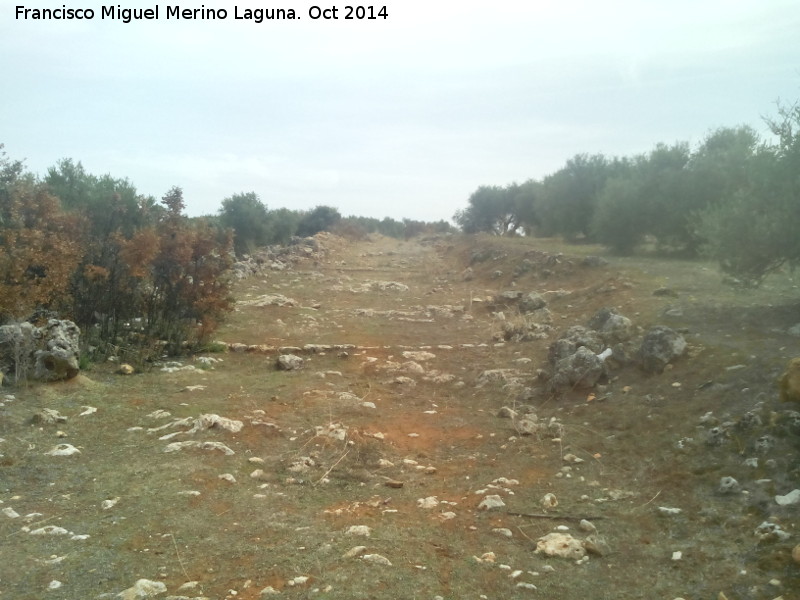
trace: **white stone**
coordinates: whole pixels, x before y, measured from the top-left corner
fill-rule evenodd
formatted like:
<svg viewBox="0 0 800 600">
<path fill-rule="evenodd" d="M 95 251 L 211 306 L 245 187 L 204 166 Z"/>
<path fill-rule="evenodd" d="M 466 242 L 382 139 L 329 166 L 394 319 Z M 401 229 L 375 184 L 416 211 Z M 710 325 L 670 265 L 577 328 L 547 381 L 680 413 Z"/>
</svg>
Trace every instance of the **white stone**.
<svg viewBox="0 0 800 600">
<path fill-rule="evenodd" d="M 545 510 L 557 507 L 558 503 L 557 497 L 553 493 L 548 493 L 543 496 L 541 501 L 541 505 Z"/>
<path fill-rule="evenodd" d="M 165 453 L 177 452 L 186 448 L 197 448 L 205 450 L 218 450 L 227 455 L 232 455 L 236 453 L 226 445 L 219 442 L 207 441 L 203 442 L 191 440 L 186 440 L 188 441 L 176 442 L 167 445 L 164 450 Z"/>
<path fill-rule="evenodd" d="M 261 590 L 260 594 L 261 596 L 276 595 L 280 595 L 281 591 L 275 590 L 272 586 L 268 586 Z"/>
<path fill-rule="evenodd" d="M 513 537 L 513 534 L 511 530 L 507 528 L 493 528 L 492 531 L 493 533 L 509 538 Z"/>
<path fill-rule="evenodd" d="M 154 597 L 167 591 L 167 587 L 164 583 L 145 579 L 140 579 L 131 587 L 121 592 L 116 596 L 121 600 L 143 600 Z"/>
<path fill-rule="evenodd" d="M 101 504 L 101 508 L 104 510 L 108 510 L 115 506 L 119 501 L 121 497 L 114 497 L 116 498 L 104 500 Z"/>
<path fill-rule="evenodd" d="M 786 506 L 800 503 L 800 489 L 795 489 L 784 496 L 776 495 L 775 498 L 776 503 L 781 506 Z"/>
<path fill-rule="evenodd" d="M 392 563 L 385 557 L 381 555 L 377 554 L 366 554 L 361 557 L 365 562 L 369 562 L 374 564 L 386 566 L 392 566 Z"/>
<path fill-rule="evenodd" d="M 682 509 L 678 508 L 667 507 L 659 506 L 658 511 L 662 514 L 672 516 L 674 516 L 682 513 Z"/>
<path fill-rule="evenodd" d="M 586 551 L 581 541 L 573 537 L 569 534 L 559 533 L 550 533 L 538 539 L 536 553 L 550 556 L 574 559 L 581 559 L 586 555 Z"/>
<path fill-rule="evenodd" d="M 45 455 L 52 456 L 70 456 L 80 454 L 80 450 L 69 444 L 63 443 L 55 446 L 52 449 L 45 453 Z"/>
<path fill-rule="evenodd" d="M 63 528 L 51 525 L 50 525 L 30 531 L 30 535 L 68 535 L 70 532 Z"/>
<path fill-rule="evenodd" d="M 417 500 L 417 507 L 424 509 L 431 509 L 436 507 L 439 503 L 437 496 L 432 496 L 424 498 Z"/>
<path fill-rule="evenodd" d="M 478 510 L 489 510 L 497 508 L 501 508 L 505 506 L 505 504 L 502 499 L 499 495 L 487 495 L 481 502 L 478 506 Z"/>
<path fill-rule="evenodd" d="M 350 526 L 346 532 L 346 535 L 354 535 L 368 537 L 371 535 L 371 528 L 367 526 L 363 525 L 354 525 Z"/>
</svg>

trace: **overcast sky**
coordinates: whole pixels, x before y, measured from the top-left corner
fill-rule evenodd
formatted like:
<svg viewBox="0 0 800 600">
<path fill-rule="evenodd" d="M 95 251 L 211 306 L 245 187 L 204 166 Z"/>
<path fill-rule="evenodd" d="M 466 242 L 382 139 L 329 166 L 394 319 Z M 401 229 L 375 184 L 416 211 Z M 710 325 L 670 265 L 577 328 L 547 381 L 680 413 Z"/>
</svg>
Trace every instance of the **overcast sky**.
<svg viewBox="0 0 800 600">
<path fill-rule="evenodd" d="M 321 204 L 336 206 L 342 214 L 431 220 L 450 219 L 479 185 L 540 179 L 580 152 L 628 155 L 648 151 L 658 142 L 699 141 L 713 128 L 749 124 L 765 132 L 761 117 L 775 114 L 775 100 L 790 103 L 800 99 L 800 10 L 796 0 L 720 0 L 486 1 L 386 0 L 387 19 L 344 21 L 344 2 L 339 4 L 338 20 L 311 20 L 309 10 L 317 0 L 183 1 L 180 8 L 227 8 L 227 20 L 166 20 L 167 3 L 158 3 L 160 20 L 126 23 L 100 18 L 102 1 L 0 0 L 0 141 L 8 154 L 41 176 L 62 157 L 82 162 L 89 173 L 129 178 L 141 193 L 161 197 L 174 184 L 183 188 L 189 215 L 216 213 L 225 196 L 254 190 L 269 208 L 309 209 Z M 93 21 L 15 20 L 15 7 L 59 8 L 94 8 Z M 295 8 L 299 20 L 254 22 L 234 19 L 234 6 Z M 120 1 L 121 8 L 153 8 L 157 2 Z"/>
</svg>

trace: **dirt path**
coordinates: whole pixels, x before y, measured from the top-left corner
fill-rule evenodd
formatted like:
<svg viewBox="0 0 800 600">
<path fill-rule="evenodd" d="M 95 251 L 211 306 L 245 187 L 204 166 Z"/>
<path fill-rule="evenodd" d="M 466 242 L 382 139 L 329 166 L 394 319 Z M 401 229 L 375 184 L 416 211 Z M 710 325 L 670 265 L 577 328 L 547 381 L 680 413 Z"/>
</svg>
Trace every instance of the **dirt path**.
<svg viewBox="0 0 800 600">
<path fill-rule="evenodd" d="M 749 294 L 722 288 L 700 264 L 586 260 L 596 249 L 535 245 L 525 240 L 440 238 L 405 242 L 381 238 L 357 243 L 327 237 L 322 250 L 304 252 L 237 284 L 238 309 L 220 335 L 231 350 L 125 378 L 99 366 L 77 383 L 21 391 L 2 408 L 0 509 L 13 509 L 0 516 L 0 536 L 9 541 L 0 570 L 0 593 L 11 598 L 111 598 L 143 578 L 176 598 L 265 598 L 276 592 L 291 598 L 721 598 L 754 600 L 796 597 L 800 579 L 790 551 L 797 542 L 797 505 L 781 506 L 774 499 L 800 487 L 800 415 L 777 403 L 774 378 L 797 344 L 786 332 L 796 308 L 791 282 Z M 661 375 L 646 375 L 634 365 L 618 366 L 596 388 L 552 390 L 538 371 L 549 371 L 548 347 L 568 326 L 583 325 L 603 306 L 614 307 L 634 321 L 638 338 L 652 325 L 665 324 L 685 332 L 689 352 Z M 511 291 L 540 293 L 547 309 L 527 313 L 492 298 Z M 536 552 L 538 539 L 558 533 L 569 559 Z M 31 415 L 47 406 L 68 420 L 31 426 Z M 81 454 L 56 459 L 43 453 L 57 444 L 70 442 Z M 302 369 L 278 370 L 276 357 L 290 353 L 302 359 Z M 53 525 L 66 532 L 32 533 Z"/>
</svg>

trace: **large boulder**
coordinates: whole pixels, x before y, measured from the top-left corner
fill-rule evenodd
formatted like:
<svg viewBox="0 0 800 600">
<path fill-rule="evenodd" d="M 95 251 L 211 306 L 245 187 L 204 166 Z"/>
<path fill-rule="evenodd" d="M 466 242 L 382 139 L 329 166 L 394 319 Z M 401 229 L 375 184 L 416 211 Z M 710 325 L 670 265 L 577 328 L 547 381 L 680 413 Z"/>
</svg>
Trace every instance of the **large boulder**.
<svg viewBox="0 0 800 600">
<path fill-rule="evenodd" d="M 44 327 L 36 327 L 28 322 L 6 325 L 0 328 L 0 370 L 9 373 L 14 373 L 15 377 L 23 378 L 30 376 L 37 380 L 46 382 L 70 379 L 79 374 L 80 330 L 73 322 L 68 320 L 50 319 Z"/>
<path fill-rule="evenodd" d="M 668 364 L 685 352 L 687 345 L 684 337 L 667 326 L 654 326 L 645 334 L 640 348 L 639 355 L 642 368 L 649 373 L 661 373 Z"/>
<path fill-rule="evenodd" d="M 531 313 L 537 311 L 546 307 L 547 303 L 545 299 L 541 295 L 536 292 L 531 292 L 524 295 L 520 298 L 518 303 L 520 312 L 525 313 Z"/>
<path fill-rule="evenodd" d="M 584 347 L 597 354 L 603 351 L 604 347 L 603 340 L 597 332 L 582 326 L 574 326 L 567 329 L 561 337 L 550 345 L 548 357 L 551 364 L 556 365 L 559 361 L 572 355 L 580 348 Z"/>
<path fill-rule="evenodd" d="M 551 382 L 554 387 L 575 387 L 592 388 L 606 373 L 606 368 L 603 358 L 585 346 L 581 346 L 574 353 L 559 360 L 555 363 L 553 376 Z"/>
<path fill-rule="evenodd" d="M 302 369 L 304 365 L 304 359 L 294 354 L 282 354 L 277 359 L 277 366 L 279 370 L 292 371 Z"/>
<path fill-rule="evenodd" d="M 35 352 L 34 378 L 41 381 L 54 381 L 70 379 L 78 375 L 79 371 L 80 339 L 80 330 L 74 322 L 66 320 L 50 319 L 46 325 L 40 329 L 42 339 L 44 343 L 44 348 Z"/>
<path fill-rule="evenodd" d="M 597 312 L 587 325 L 599 334 L 602 339 L 607 345 L 611 345 L 628 341 L 635 335 L 635 327 L 630 319 L 622 315 L 614 308 L 610 308 L 606 307 Z"/>
</svg>

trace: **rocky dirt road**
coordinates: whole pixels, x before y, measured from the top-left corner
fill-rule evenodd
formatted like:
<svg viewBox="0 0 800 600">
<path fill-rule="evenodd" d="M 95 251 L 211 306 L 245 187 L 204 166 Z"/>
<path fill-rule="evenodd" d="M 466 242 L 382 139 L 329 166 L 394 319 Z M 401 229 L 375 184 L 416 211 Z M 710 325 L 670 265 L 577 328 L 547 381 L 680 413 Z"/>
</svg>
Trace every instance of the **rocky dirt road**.
<svg viewBox="0 0 800 600">
<path fill-rule="evenodd" d="M 788 277 L 756 293 L 726 289 L 709 266 L 656 260 L 620 261 L 533 241 L 442 237 L 408 242 L 379 238 L 354 243 L 325 235 L 269 255 L 237 285 L 237 310 L 219 335 L 228 350 L 165 364 L 125 377 L 104 364 L 66 384 L 9 391 L 0 410 L 0 534 L 3 538 L 0 595 L 12 598 L 312 598 L 687 598 L 771 599 L 799 597 L 800 567 L 792 557 L 798 534 L 800 411 L 778 401 L 776 378 L 796 351 L 797 291 Z M 641 369 L 641 343 L 654 326 L 665 326 L 682 340 L 659 368 Z"/>
</svg>

